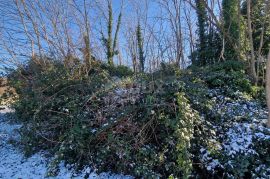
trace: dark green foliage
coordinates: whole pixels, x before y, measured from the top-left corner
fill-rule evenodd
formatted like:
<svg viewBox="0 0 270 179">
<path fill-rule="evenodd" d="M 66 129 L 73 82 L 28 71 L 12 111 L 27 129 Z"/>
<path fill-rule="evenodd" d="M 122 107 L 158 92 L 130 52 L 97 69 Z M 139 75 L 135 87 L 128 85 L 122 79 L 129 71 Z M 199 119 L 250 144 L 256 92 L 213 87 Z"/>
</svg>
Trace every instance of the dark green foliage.
<svg viewBox="0 0 270 179">
<path fill-rule="evenodd" d="M 239 72 L 231 72 L 231 74 L 227 74 L 227 72 L 223 71 L 217 71 L 219 72 L 214 72 L 205 77 L 205 80 L 208 85 L 212 88 L 217 87 L 228 87 L 228 86 L 232 87 L 231 90 L 237 90 L 250 92 L 251 90 L 251 85 L 250 81 L 243 73 Z M 230 84 L 227 83 L 230 82 Z"/>
<path fill-rule="evenodd" d="M 255 88 L 247 77 L 243 72 L 243 66 L 237 66 L 234 61 L 228 62 L 206 68 L 189 67 L 195 71 L 188 70 L 184 73 L 182 79 L 185 83 L 186 95 L 190 102 L 192 108 L 203 114 L 201 119 L 200 132 L 195 134 L 192 143 L 196 146 L 192 148 L 192 154 L 196 153 L 193 159 L 193 167 L 198 173 L 197 177 L 202 178 L 221 178 L 225 176 L 229 178 L 231 177 L 246 178 L 260 177 L 264 178 L 269 175 L 269 156 L 265 153 L 269 152 L 269 147 L 262 147 L 268 145 L 269 134 L 268 130 L 259 125 L 260 127 L 256 128 L 257 124 L 252 125 L 253 121 L 248 125 L 244 122 L 254 119 L 261 119 L 258 116 L 258 109 L 253 104 L 259 99 L 253 93 L 261 94 L 261 88 Z M 234 140 L 236 135 L 242 136 L 247 138 L 253 135 L 252 144 L 248 147 L 254 147 L 259 154 L 240 152 L 233 156 L 226 153 L 220 146 L 221 143 L 226 145 L 224 134 L 230 130 L 236 132 L 231 135 Z M 194 164 L 203 160 L 198 157 L 203 148 L 207 148 L 208 154 L 203 152 L 203 156 L 211 157 L 210 163 L 217 159 L 220 165 L 213 170 Z M 248 135 L 242 134 L 246 131 L 250 131 Z M 244 107 L 245 105 L 250 106 L 250 109 Z M 254 117 L 250 117 L 253 112 Z M 235 124 L 240 125 L 234 127 Z M 215 82 L 219 84 L 216 86 Z M 251 125 L 250 128 L 246 126 Z M 196 148 L 197 145 L 200 149 Z"/>
<path fill-rule="evenodd" d="M 221 55 L 222 51 L 222 38 L 220 32 L 216 29 L 212 27 L 211 27 L 209 31 L 208 38 L 207 49 L 206 54 L 207 60 L 207 64 L 212 64 L 219 63 L 222 59 Z"/>
<path fill-rule="evenodd" d="M 158 89 L 153 93 L 147 92 L 152 86 L 152 84 L 141 93 L 136 92 L 136 88 L 121 87 L 126 90 L 130 90 L 129 99 L 135 99 L 130 101 L 125 95 L 119 95 L 112 89 L 104 93 L 99 93 L 86 104 L 84 111 L 90 111 L 83 116 L 79 115 L 80 123 L 75 124 L 63 137 L 57 156 L 58 157 L 72 163 L 89 164 L 95 165 L 99 171 L 103 171 L 110 170 L 116 172 L 122 172 L 139 177 L 141 176 L 153 178 L 160 176 L 165 177 L 172 174 L 175 176 L 186 176 L 190 174 L 191 160 L 188 151 L 190 146 L 189 141 L 192 137 L 192 133 L 194 121 L 197 117 L 189 107 L 183 93 L 175 94 L 181 88 L 181 84 L 174 81 L 156 81 L 153 85 L 158 85 Z M 189 136 L 189 139 L 182 140 L 183 137 L 182 132 Z M 173 105 L 180 111 L 174 111 Z M 178 97 L 178 102 L 173 100 Z M 116 97 L 119 100 L 113 101 Z M 168 137 L 168 133 L 172 134 Z"/>
<path fill-rule="evenodd" d="M 252 37 L 253 35 L 254 51 L 258 51 L 260 46 L 261 34 L 263 33 L 264 40 L 263 38 L 264 43 L 261 50 L 262 50 L 260 55 L 266 56 L 267 55 L 270 44 L 270 16 L 268 12 L 267 11 L 267 4 L 268 2 L 264 0 L 251 0 L 251 17 L 253 32 Z M 247 17 L 247 3 L 248 2 L 244 1 L 242 7 L 241 12 L 245 19 L 246 21 Z M 262 29 L 264 29 L 264 32 L 262 32 Z"/>
<path fill-rule="evenodd" d="M 213 95 L 225 96 L 231 100 L 240 98 L 234 92 L 238 90 L 244 93 L 259 93 L 259 89 L 254 90 L 244 72 L 244 68 L 240 61 L 228 61 L 219 64 L 203 67 L 191 67 L 187 70 L 180 71 L 174 64 L 161 63 L 161 69 L 152 74 L 145 74 L 144 78 L 132 80 L 131 71 L 126 67 L 120 66 L 116 67 L 96 62 L 95 68 L 89 71 L 89 75 L 78 78 L 76 74 L 72 73 L 60 62 L 52 60 L 46 60 L 46 66 L 30 61 L 26 66 L 12 72 L 9 76 L 9 84 L 17 90 L 19 97 L 14 106 L 17 116 L 24 122 L 21 131 L 25 153 L 29 155 L 34 152 L 44 149 L 48 149 L 55 158 L 50 165 L 49 175 L 56 174 L 58 165 L 61 160 L 74 164 L 79 170 L 86 165 L 94 166 L 98 172 L 108 171 L 132 175 L 136 177 L 155 178 L 166 178 L 171 177 L 185 178 L 202 176 L 203 177 L 209 176 L 209 172 L 202 166 L 200 158 L 200 150 L 202 146 L 207 147 L 212 151 L 211 155 L 219 158 L 221 162 L 228 162 L 215 147 L 212 123 L 217 124 L 222 123 L 223 118 L 230 119 L 230 115 L 214 110 L 220 101 L 213 99 Z M 236 162 L 242 161 L 243 165 L 239 174 L 234 170 L 220 170 L 221 174 L 217 173 L 213 176 L 222 176 L 225 172 L 238 176 L 242 176 L 252 158 L 241 156 L 236 159 L 227 158 Z M 120 79 L 116 84 L 111 81 L 111 76 L 128 77 Z M 214 94 L 211 90 L 218 90 L 219 94 Z M 261 150 L 262 154 L 267 151 Z"/>
<path fill-rule="evenodd" d="M 193 136 L 193 126 L 198 117 L 190 107 L 184 93 L 180 93 L 183 89 L 183 84 L 171 78 L 164 77 L 155 81 L 149 80 L 144 81 L 145 87 L 142 92 L 137 82 L 123 81 L 121 85 L 116 88 L 109 81 L 108 77 L 113 75 L 122 76 L 130 75 L 129 69 L 121 66 L 112 68 L 108 65 L 96 65 L 90 72 L 89 77 L 74 79 L 62 63 L 48 59 L 46 67 L 31 61 L 24 67 L 13 72 L 9 75 L 10 85 L 16 88 L 20 99 L 14 104 L 18 118 L 24 122 L 21 132 L 24 148 L 27 155 L 42 149 L 50 150 L 55 159 L 50 166 L 49 175 L 53 175 L 57 170 L 57 165 L 62 159 L 69 163 L 76 163 L 78 168 L 84 165 L 93 165 L 100 171 L 110 171 L 129 174 L 139 177 L 167 177 L 171 175 L 188 177 L 192 171 L 192 156 L 189 152 L 191 146 L 190 141 Z M 168 74 L 168 68 L 164 66 L 163 73 Z M 182 135 L 183 131 L 189 139 Z"/>
<path fill-rule="evenodd" d="M 266 96 L 265 88 L 264 87 L 256 86 L 252 86 L 250 94 L 251 94 L 251 96 L 258 100 L 259 100 L 260 103 L 264 106 L 266 106 L 265 96 Z"/>
<path fill-rule="evenodd" d="M 210 88 L 223 87 L 223 88 L 228 90 L 227 93 L 229 94 L 233 92 L 238 90 L 244 92 L 251 93 L 252 87 L 252 83 L 251 83 L 249 78 L 248 77 L 245 73 L 245 67 L 244 63 L 237 61 L 225 61 L 225 62 L 211 66 L 210 66 L 206 68 L 207 72 L 205 74 L 202 79 L 207 83 Z"/>
<path fill-rule="evenodd" d="M 242 72 L 246 71 L 246 70 L 248 66 L 247 64 L 242 61 L 230 60 L 226 60 L 228 61 L 225 61 L 221 63 L 219 63 L 213 66 L 211 66 L 211 70 L 214 71 L 218 71 L 223 70 L 227 72 L 236 71 L 242 71 Z"/>
<path fill-rule="evenodd" d="M 116 66 L 112 66 L 104 64 L 102 64 L 101 67 L 103 69 L 108 71 L 108 72 L 111 76 L 124 77 L 132 76 L 133 74 L 132 70 L 128 67 L 123 65 Z"/>
<path fill-rule="evenodd" d="M 179 67 L 174 63 L 171 64 L 162 62 L 160 65 L 160 70 L 157 71 L 153 73 L 153 76 L 156 78 L 162 78 L 168 76 L 179 76 L 181 72 L 180 71 Z"/>
<path fill-rule="evenodd" d="M 197 9 L 196 10 L 198 22 L 197 21 L 198 26 L 198 30 L 197 30 L 199 35 L 197 47 L 197 50 L 193 52 L 190 57 L 193 65 L 203 66 L 217 62 L 219 60 L 222 47 L 222 42 L 221 38 L 220 33 L 217 29 L 213 28 L 215 27 L 209 23 L 208 18 L 209 18 L 206 9 L 204 0 L 196 0 L 196 5 Z"/>
<path fill-rule="evenodd" d="M 137 34 L 138 48 L 139 54 L 140 68 L 140 72 L 143 73 L 144 73 L 145 65 L 145 59 L 143 47 L 143 39 L 141 31 L 141 27 L 139 23 L 138 25 L 137 28 Z"/>
<path fill-rule="evenodd" d="M 204 2 L 203 0 L 196 0 L 196 5 L 197 9 L 196 9 L 198 21 L 199 42 L 198 50 L 198 54 L 199 62 L 198 62 L 202 67 L 202 65 L 206 65 L 208 59 L 207 58 L 207 54 L 206 56 L 207 50 L 207 14 Z"/>
<path fill-rule="evenodd" d="M 55 61 L 47 61 L 47 66 L 42 66 L 32 61 L 30 61 L 27 66 L 18 69 L 9 75 L 9 85 L 15 88 L 19 98 L 13 106 L 19 119 L 26 122 L 27 125 L 22 128 L 23 137 L 22 142 L 26 144 L 25 147 L 31 147 L 34 151 L 38 148 L 52 148 L 58 143 L 53 141 L 59 141 L 62 135 L 77 122 L 72 114 L 70 117 L 69 113 L 74 114 L 80 112 L 85 102 L 93 92 L 101 89 L 101 85 L 108 80 L 108 73 L 100 71 L 93 76 L 81 79 L 72 79 L 62 63 Z M 44 130 L 48 130 L 48 126 L 50 129 L 47 134 Z M 27 149 L 25 149 L 27 153 L 32 152 Z M 67 108 L 69 112 L 65 111 Z"/>
<path fill-rule="evenodd" d="M 218 63 L 214 65 L 210 65 L 203 68 L 199 68 L 195 66 L 191 66 L 190 69 L 196 73 L 194 78 L 197 78 L 197 81 L 202 81 L 206 84 L 211 88 L 218 88 L 222 87 L 224 90 L 228 90 L 227 93 L 229 94 L 237 90 L 244 92 L 251 93 L 252 91 L 252 84 L 250 81 L 249 77 L 245 73 L 247 66 L 248 65 L 241 61 L 232 60 L 228 60 L 221 63 Z"/>
<path fill-rule="evenodd" d="M 223 0 L 222 3 L 222 9 L 225 33 L 226 40 L 225 41 L 225 54 L 224 54 L 226 59 L 237 59 L 237 57 L 241 54 L 236 54 L 238 53 L 236 49 L 238 48 L 239 42 L 240 31 L 238 21 L 239 16 L 238 9 L 238 0 Z"/>
</svg>

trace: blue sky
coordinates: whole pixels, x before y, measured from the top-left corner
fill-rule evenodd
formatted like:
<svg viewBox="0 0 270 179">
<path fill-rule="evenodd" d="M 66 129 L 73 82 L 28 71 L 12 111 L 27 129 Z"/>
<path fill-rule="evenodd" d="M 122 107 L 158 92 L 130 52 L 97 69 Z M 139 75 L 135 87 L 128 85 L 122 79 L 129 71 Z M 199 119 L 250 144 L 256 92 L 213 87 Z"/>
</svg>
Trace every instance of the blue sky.
<svg viewBox="0 0 270 179">
<path fill-rule="evenodd" d="M 7 46 L 11 47 L 21 60 L 28 58 L 24 55 L 31 55 L 31 44 L 29 40 L 27 40 L 26 36 L 23 32 L 23 26 L 17 21 L 12 20 L 15 14 L 19 17 L 16 13 L 11 16 L 7 16 L 5 15 L 13 9 L 8 6 L 12 5 L 5 0 L 0 0 L 0 20 L 1 18 L 0 27 L 4 25 L 5 29 L 0 31 L 1 32 Z M 167 40 L 161 36 L 166 34 L 167 38 L 171 38 L 170 22 L 163 22 L 163 32 L 160 31 L 160 25 L 159 23 L 161 18 L 165 18 L 165 13 L 161 11 L 157 3 L 157 0 L 150 0 L 147 13 L 147 25 L 144 24 L 144 19 L 141 19 L 143 33 L 145 37 L 145 41 L 151 40 L 151 44 L 149 41 L 149 46 L 153 46 L 151 51 L 152 55 L 148 55 L 146 59 L 155 58 L 152 54 L 159 49 L 154 47 L 154 45 L 158 47 L 154 38 L 158 37 L 164 42 Z M 120 33 L 119 34 L 119 45 L 123 60 L 125 65 L 131 65 L 131 61 L 127 51 L 127 42 L 126 35 L 128 26 L 135 28 L 138 22 L 138 18 L 136 14 L 136 8 L 132 5 L 134 2 L 142 4 L 137 5 L 139 14 L 143 14 L 144 4 L 144 0 L 139 1 L 135 0 L 123 0 L 124 4 L 123 12 L 123 16 Z M 91 9 L 89 6 L 91 28 L 92 32 L 91 37 L 92 47 L 98 51 L 97 56 L 100 56 L 100 59 L 105 59 L 105 54 L 104 49 L 100 40 L 101 36 L 100 31 L 106 32 L 106 24 L 105 19 L 99 8 Z M 82 39 L 80 35 L 79 26 L 69 22 L 68 27 L 72 33 L 71 38 L 78 47 L 82 44 Z M 189 49 L 187 31 L 187 27 L 183 18 L 182 21 L 184 37 L 184 46 L 186 59 L 189 54 Z M 116 20 L 121 8 L 121 0 L 113 0 L 114 20 Z M 56 8 L 59 2 L 68 2 L 65 0 L 44 0 L 42 4 L 50 2 L 55 5 L 47 8 Z M 1 59 L 9 58 L 7 51 L 2 48 L 0 51 L 0 55 Z M 192 12 L 192 22 L 195 28 L 196 20 L 196 14 Z M 82 0 L 76 0 L 79 6 L 81 6 L 83 2 Z M 33 28 L 28 20 L 27 25 L 29 29 Z M 102 6 L 105 13 L 107 13 L 107 6 Z M 41 45 L 47 48 L 45 41 L 43 40 Z M 60 11 L 60 17 L 63 12 L 69 12 L 64 9 Z M 60 39 L 66 40 L 66 38 L 61 35 Z M 34 38 L 36 34 L 32 33 L 30 35 Z M 118 58 L 116 57 L 114 62 L 118 63 Z M 56 41 L 56 36 L 51 38 Z M 163 60 L 170 58 L 165 56 Z M 103 1 L 105 0 L 98 0 L 99 3 Z M 145 47 L 146 52 L 150 51 Z M 88 3 L 94 1 L 87 0 Z M 78 15 L 72 18 L 80 17 Z M 52 32 L 51 26 L 49 32 Z M 25 1 L 29 3 L 33 1 Z M 170 43 L 169 41 L 165 43 Z M 35 48 L 37 51 L 37 46 Z"/>
</svg>

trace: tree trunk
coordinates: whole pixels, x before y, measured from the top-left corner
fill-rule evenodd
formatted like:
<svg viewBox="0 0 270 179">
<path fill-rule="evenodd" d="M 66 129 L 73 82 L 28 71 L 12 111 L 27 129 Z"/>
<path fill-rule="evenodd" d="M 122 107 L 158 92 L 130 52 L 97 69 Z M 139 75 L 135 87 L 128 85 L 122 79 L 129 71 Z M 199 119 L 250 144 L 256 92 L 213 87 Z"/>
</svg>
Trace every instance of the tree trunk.
<svg viewBox="0 0 270 179">
<path fill-rule="evenodd" d="M 251 71 L 251 75 L 254 81 L 255 85 L 257 85 L 258 79 L 256 72 L 255 63 L 255 55 L 253 41 L 252 33 L 251 18 L 251 0 L 247 0 L 247 9 L 248 25 L 248 29 L 249 39 L 251 54 L 251 59 L 250 63 L 251 67 L 250 65 Z"/>
<path fill-rule="evenodd" d="M 267 62 L 266 69 L 266 98 L 268 110 L 268 120 L 267 125 L 270 129 L 270 48 L 269 50 Z"/>
<path fill-rule="evenodd" d="M 87 10 L 86 4 L 86 0 L 84 0 L 84 20 L 86 33 L 85 31 L 84 35 L 85 51 L 84 57 L 86 68 L 86 73 L 88 76 L 88 73 L 91 67 L 92 56 L 90 46 L 90 31 L 89 27 L 88 14 L 86 8 Z"/>
</svg>

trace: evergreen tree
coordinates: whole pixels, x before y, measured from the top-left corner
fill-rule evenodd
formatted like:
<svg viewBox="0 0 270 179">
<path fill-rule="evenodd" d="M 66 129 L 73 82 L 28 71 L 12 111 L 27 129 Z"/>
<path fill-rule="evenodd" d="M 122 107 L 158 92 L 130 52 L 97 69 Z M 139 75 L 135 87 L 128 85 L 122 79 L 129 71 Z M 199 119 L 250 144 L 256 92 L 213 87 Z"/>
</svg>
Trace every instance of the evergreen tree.
<svg viewBox="0 0 270 179">
<path fill-rule="evenodd" d="M 220 32 L 215 29 L 210 23 L 208 19 L 209 18 L 207 12 L 204 0 L 195 0 L 197 9 L 198 28 L 199 38 L 198 40 L 197 51 L 194 52 L 194 54 L 191 54 L 193 64 L 196 64 L 201 66 L 216 62 L 219 59 L 222 47 L 221 37 L 220 36 Z"/>
<path fill-rule="evenodd" d="M 207 55 L 208 61 L 207 59 L 208 64 L 213 64 L 219 61 L 222 49 L 222 42 L 221 33 L 212 27 L 209 31 L 208 37 L 207 50 Z"/>
<path fill-rule="evenodd" d="M 223 13 L 224 29 L 227 36 L 227 37 L 225 40 L 225 54 L 224 54 L 226 59 L 234 59 L 238 57 L 237 51 L 239 39 L 240 33 L 239 29 L 238 16 L 238 0 L 223 0 L 222 3 Z"/>
<path fill-rule="evenodd" d="M 197 13 L 198 23 L 198 29 L 199 37 L 198 42 L 199 40 L 198 47 L 198 55 L 197 55 L 199 59 L 198 60 L 198 64 L 201 65 L 206 65 L 207 61 L 207 40 L 207 14 L 204 3 L 204 0 L 196 0 Z"/>
</svg>

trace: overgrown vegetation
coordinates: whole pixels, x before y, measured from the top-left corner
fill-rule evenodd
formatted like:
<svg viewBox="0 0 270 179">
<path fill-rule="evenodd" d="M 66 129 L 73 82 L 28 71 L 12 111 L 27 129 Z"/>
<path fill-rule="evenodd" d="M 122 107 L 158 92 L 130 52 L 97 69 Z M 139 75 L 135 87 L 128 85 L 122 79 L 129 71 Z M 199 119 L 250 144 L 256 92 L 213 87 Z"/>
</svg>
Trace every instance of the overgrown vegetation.
<svg viewBox="0 0 270 179">
<path fill-rule="evenodd" d="M 18 117 L 24 124 L 21 130 L 22 138 L 25 154 L 30 155 L 40 150 L 49 150 L 54 157 L 47 174 L 52 175 L 56 174 L 59 162 L 63 160 L 74 165 L 81 170 L 85 165 L 89 165 L 100 172 L 107 171 L 129 174 L 136 177 L 147 177 L 151 178 L 160 177 L 181 177 L 186 178 L 198 176 L 208 176 L 209 172 L 205 166 L 197 163 L 204 162 L 200 159 L 202 146 L 214 152 L 213 156 L 224 162 L 233 161 L 238 162 L 234 158 L 226 159 L 226 154 L 215 150 L 212 138 L 217 137 L 210 132 L 214 130 L 213 126 L 221 124 L 225 116 L 214 111 L 219 102 L 214 100 L 211 90 L 221 90 L 218 94 L 234 99 L 239 99 L 238 95 L 232 95 L 238 91 L 249 96 L 249 100 L 253 98 L 253 87 L 245 73 L 244 65 L 239 62 L 231 61 L 205 67 L 193 67 L 189 69 L 180 71 L 175 65 L 162 64 L 160 70 L 154 73 L 135 78 L 127 67 L 117 67 L 96 62 L 95 68 L 89 71 L 89 76 L 77 77 L 80 66 L 71 70 L 66 68 L 61 62 L 50 59 L 45 59 L 46 65 L 40 65 L 37 60 L 30 60 L 26 65 L 11 72 L 8 77 L 10 86 L 16 89 L 19 98 L 13 105 Z M 218 168 L 214 176 L 249 176 L 244 169 L 242 174 L 236 174 L 235 170 Z"/>
<path fill-rule="evenodd" d="M 2 99 L 11 99 L 12 106 L 18 119 L 22 124 L 20 130 L 22 146 L 27 157 L 41 150 L 49 151 L 54 160 L 49 165 L 48 176 L 56 175 L 61 161 L 71 165 L 80 170 L 87 166 L 98 172 L 106 171 L 127 174 L 139 178 L 269 178 L 270 174 L 269 142 L 270 138 L 270 131 L 262 121 L 267 118 L 265 94 L 267 91 L 268 107 L 270 111 L 270 81 L 265 74 L 270 74 L 270 51 L 269 14 L 270 4 L 269 0 L 246 0 L 242 2 L 235 0 L 206 1 L 202 0 L 190 1 L 148 1 L 123 4 L 119 7 L 111 0 L 104 2 L 83 0 L 55 3 L 55 8 L 50 2 L 46 3 L 15 1 L 10 3 L 12 8 L 8 13 L 11 22 L 21 22 L 16 29 L 4 23 L 3 40 L 0 44 L 5 49 L 3 54 L 9 53 L 12 60 L 19 56 L 25 61 L 14 68 L 7 70 L 7 89 Z M 127 18 L 125 13 L 131 9 L 136 9 L 132 15 Z M 193 24 L 195 12 L 197 19 L 197 29 Z M 132 64 L 133 70 L 126 66 L 117 64 Z M 121 61 L 129 56 L 132 61 Z M 199 38 L 193 37 L 196 30 Z M 148 9 L 152 2 L 154 9 Z M 30 60 L 26 58 L 31 50 Z M 267 52 L 269 54 L 267 66 L 266 61 Z M 266 83 L 269 90 L 263 90 Z M 116 11 L 119 16 L 114 21 Z M 27 52 L 23 53 L 25 45 Z"/>
</svg>

